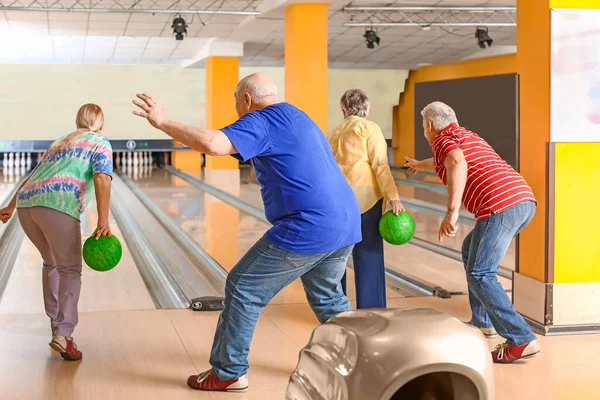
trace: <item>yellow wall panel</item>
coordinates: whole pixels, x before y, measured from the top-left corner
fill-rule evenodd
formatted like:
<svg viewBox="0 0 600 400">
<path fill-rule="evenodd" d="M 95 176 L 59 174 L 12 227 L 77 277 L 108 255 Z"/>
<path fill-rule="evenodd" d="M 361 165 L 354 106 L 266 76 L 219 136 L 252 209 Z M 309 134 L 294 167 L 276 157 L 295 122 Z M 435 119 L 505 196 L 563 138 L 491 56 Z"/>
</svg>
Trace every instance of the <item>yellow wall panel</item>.
<svg viewBox="0 0 600 400">
<path fill-rule="evenodd" d="M 583 283 L 600 282 L 600 211 L 597 206 L 600 192 L 600 143 L 557 143 L 555 150 L 555 186 L 554 191 L 555 199 L 554 220 L 554 271 L 555 283 Z"/>
<path fill-rule="evenodd" d="M 575 9 L 579 8 L 580 9 L 585 8 L 596 9 L 600 9 L 600 0 L 550 0 L 550 8 L 570 8 Z"/>
</svg>

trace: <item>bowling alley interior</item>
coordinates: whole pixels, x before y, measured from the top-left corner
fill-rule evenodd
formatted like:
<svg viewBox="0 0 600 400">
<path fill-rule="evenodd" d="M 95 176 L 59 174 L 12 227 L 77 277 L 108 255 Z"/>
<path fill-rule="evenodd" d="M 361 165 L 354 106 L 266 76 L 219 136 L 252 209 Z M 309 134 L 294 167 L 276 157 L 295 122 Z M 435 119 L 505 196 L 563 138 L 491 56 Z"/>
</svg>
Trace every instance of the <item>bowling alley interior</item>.
<svg viewBox="0 0 600 400">
<path fill-rule="evenodd" d="M 589 0 L 401 0 L 395 1 L 183 0 L 24 1 L 0 2 L 0 210 L 18 198 L 15 213 L 0 225 L 0 400 L 130 400 L 145 399 L 428 400 L 599 399 L 598 372 L 600 365 L 600 214 L 597 205 L 600 183 L 600 2 Z M 211 350 L 219 317 L 227 302 L 228 274 L 275 224 L 265 204 L 268 180 L 258 169 L 270 156 L 249 160 L 199 151 L 149 124 L 132 101 L 145 98 L 143 108 L 160 104 L 171 121 L 215 131 L 235 123 L 238 81 L 256 72 L 269 78 L 277 87 L 277 98 L 302 110 L 327 139 L 346 118 L 340 100 L 348 89 L 362 89 L 370 102 L 365 118 L 380 127 L 388 165 L 381 165 L 415 224 L 409 241 L 401 245 L 383 241 L 384 308 L 358 308 L 354 257 L 347 258 L 347 297 L 353 309 L 320 323 L 310 307 L 301 279 L 293 280 L 264 307 L 254 330 L 248 356 L 247 386 L 237 392 L 221 387 L 193 391 L 186 379 L 212 369 Z M 482 221 L 463 204 L 456 218 L 454 234 L 439 239 L 451 203 L 450 188 L 436 171 L 411 171 L 406 161 L 432 159 L 436 143 L 427 141 L 422 111 L 433 102 L 442 102 L 453 108 L 460 126 L 479 135 L 530 186 L 536 201 L 535 217 L 509 243 L 492 282 L 536 337 L 540 352 L 507 363 L 496 362 L 509 348 L 500 334 L 507 329 L 493 324 L 498 336 L 470 324 L 473 315 L 463 249 Z M 21 208 L 27 181 L 51 161 L 64 166 L 50 151 L 66 134 L 91 131 L 105 144 L 103 167 L 94 157 L 86 165 L 89 201 L 80 214 L 81 245 L 98 232 L 103 216 L 97 170 L 111 176 L 108 227 L 121 246 L 117 264 L 99 270 L 90 259 L 83 261 L 73 340 L 83 356 L 73 361 L 64 357 L 71 349 L 56 350 L 56 327 L 49 317 L 46 272 L 49 263 L 26 231 Z M 78 109 L 89 102 L 102 107 L 102 129 L 80 131 Z M 70 251 L 66 245 L 51 249 L 57 261 Z M 63 231 L 56 227 L 43 232 L 48 242 Z M 68 290 L 59 270 L 58 291 Z M 63 157 L 83 157 L 79 147 Z"/>
</svg>

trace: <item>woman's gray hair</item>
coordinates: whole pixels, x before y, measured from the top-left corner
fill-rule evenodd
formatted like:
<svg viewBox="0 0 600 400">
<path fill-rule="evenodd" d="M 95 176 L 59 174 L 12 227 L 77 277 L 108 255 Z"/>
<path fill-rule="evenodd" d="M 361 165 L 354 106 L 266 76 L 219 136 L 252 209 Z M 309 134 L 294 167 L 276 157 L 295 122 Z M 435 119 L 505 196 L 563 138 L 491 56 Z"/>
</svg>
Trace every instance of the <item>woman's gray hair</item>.
<svg viewBox="0 0 600 400">
<path fill-rule="evenodd" d="M 451 107 L 444 103 L 439 101 L 435 101 L 427 105 L 421 112 L 422 117 L 427 121 L 431 122 L 434 129 L 440 131 L 444 129 L 449 125 L 453 123 L 458 123 L 456 115 L 454 111 Z"/>
<path fill-rule="evenodd" d="M 346 113 L 346 116 L 356 116 L 364 118 L 368 116 L 370 105 L 370 101 L 367 95 L 363 90 L 359 89 L 350 89 L 345 92 L 342 96 L 340 102 L 341 106 Z"/>
</svg>

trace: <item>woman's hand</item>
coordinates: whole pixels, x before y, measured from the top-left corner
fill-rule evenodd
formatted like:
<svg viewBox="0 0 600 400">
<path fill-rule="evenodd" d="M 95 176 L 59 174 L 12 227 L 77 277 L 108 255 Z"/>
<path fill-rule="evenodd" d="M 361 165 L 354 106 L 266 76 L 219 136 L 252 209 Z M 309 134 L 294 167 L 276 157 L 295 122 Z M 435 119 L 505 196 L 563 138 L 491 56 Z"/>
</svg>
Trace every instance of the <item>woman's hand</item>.
<svg viewBox="0 0 600 400">
<path fill-rule="evenodd" d="M 392 208 L 392 212 L 396 215 L 397 215 L 401 212 L 407 211 L 400 200 L 393 200 L 389 202 Z"/>
<path fill-rule="evenodd" d="M 112 235 L 110 227 L 108 221 L 101 221 L 99 220 L 96 228 L 93 234 L 93 235 L 97 241 L 100 237 L 111 237 Z"/>
<path fill-rule="evenodd" d="M 10 220 L 14 213 L 15 209 L 15 207 L 8 206 L 0 210 L 0 221 L 5 224 Z"/>
</svg>

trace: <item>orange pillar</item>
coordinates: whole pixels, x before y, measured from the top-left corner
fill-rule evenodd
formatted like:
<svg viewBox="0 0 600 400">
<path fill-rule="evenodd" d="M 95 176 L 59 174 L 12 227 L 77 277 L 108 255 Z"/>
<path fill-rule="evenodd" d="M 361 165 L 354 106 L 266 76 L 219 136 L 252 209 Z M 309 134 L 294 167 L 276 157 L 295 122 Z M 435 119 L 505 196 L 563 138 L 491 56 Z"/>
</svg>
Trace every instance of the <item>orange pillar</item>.
<svg viewBox="0 0 600 400">
<path fill-rule="evenodd" d="M 236 121 L 237 117 L 235 107 L 234 92 L 239 80 L 239 61 L 238 57 L 221 56 L 211 56 L 206 58 L 206 122 L 207 128 L 218 129 L 226 126 Z M 221 156 L 219 157 L 206 155 L 206 169 L 237 169 L 239 165 L 238 161 L 230 156 Z"/>
<path fill-rule="evenodd" d="M 529 226 L 519 236 L 519 246 L 518 263 L 519 273 L 544 283 L 545 278 L 546 248 L 546 208 L 547 178 L 546 174 L 547 144 L 550 140 L 550 10 L 548 0 L 517 0 L 517 67 L 520 78 L 520 121 L 519 144 L 519 165 L 520 171 L 532 188 L 538 202 L 536 216 Z"/>
<path fill-rule="evenodd" d="M 327 56 L 328 38 L 327 28 L 328 20 L 328 4 L 294 4 L 286 8 L 285 27 L 285 100 L 304 111 L 314 120 L 324 133 L 327 133 L 328 125 L 328 60 Z"/>
<path fill-rule="evenodd" d="M 234 92 L 239 80 L 239 62 L 238 57 L 221 56 L 211 56 L 206 59 L 206 123 L 208 128 L 216 129 L 224 127 L 236 121 L 237 117 L 235 106 Z M 206 193 L 205 198 L 206 211 L 205 228 L 205 249 L 218 262 L 229 271 L 239 259 L 238 248 L 239 225 L 240 211 Z M 231 156 L 210 156 L 206 155 L 205 182 L 228 192 L 235 194 L 239 191 L 239 162 Z"/>
</svg>

